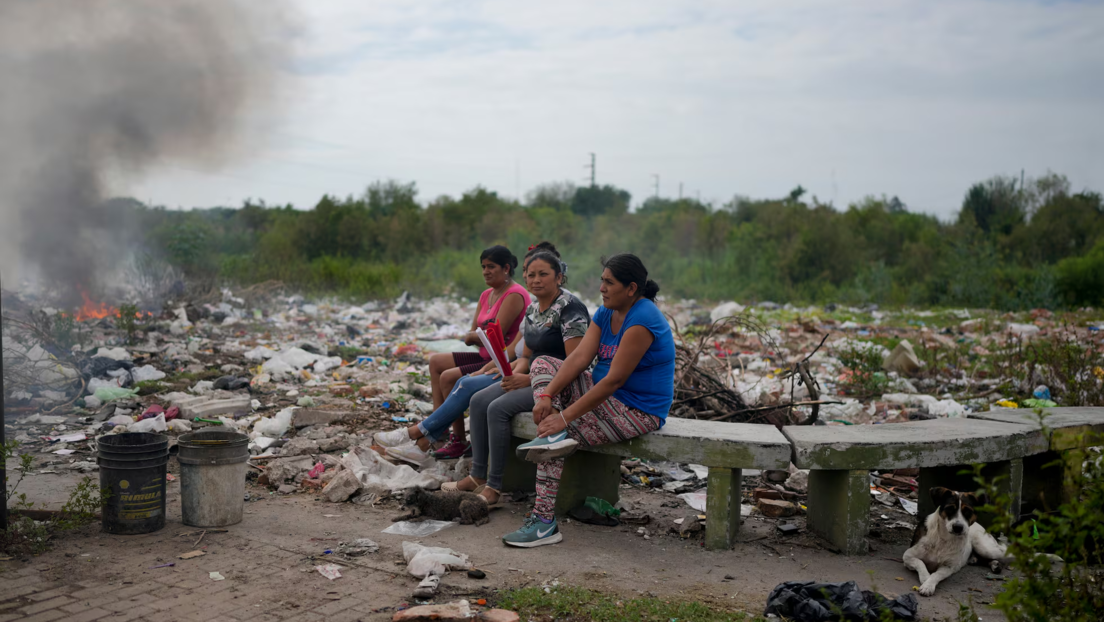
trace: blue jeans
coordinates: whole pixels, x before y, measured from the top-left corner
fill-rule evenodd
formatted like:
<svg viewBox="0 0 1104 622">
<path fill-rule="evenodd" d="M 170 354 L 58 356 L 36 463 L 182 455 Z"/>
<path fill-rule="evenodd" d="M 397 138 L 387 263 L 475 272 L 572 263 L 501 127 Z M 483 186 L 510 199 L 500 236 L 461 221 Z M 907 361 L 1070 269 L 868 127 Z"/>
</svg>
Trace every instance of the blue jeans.
<svg viewBox="0 0 1104 622">
<path fill-rule="evenodd" d="M 482 374 L 464 376 L 455 384 L 454 388 L 439 408 L 418 424 L 418 428 L 425 437 L 431 442 L 436 442 L 445 436 L 453 422 L 463 416 L 473 395 L 483 389 L 502 380 L 493 375 Z"/>
</svg>

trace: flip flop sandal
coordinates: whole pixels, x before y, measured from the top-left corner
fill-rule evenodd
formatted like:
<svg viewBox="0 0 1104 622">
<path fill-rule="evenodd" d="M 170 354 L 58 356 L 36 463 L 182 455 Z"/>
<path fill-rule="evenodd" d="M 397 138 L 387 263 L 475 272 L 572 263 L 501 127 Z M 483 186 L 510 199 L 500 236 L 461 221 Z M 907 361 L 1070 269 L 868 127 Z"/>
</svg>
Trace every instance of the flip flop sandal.
<svg viewBox="0 0 1104 622">
<path fill-rule="evenodd" d="M 442 484 L 440 488 L 443 491 L 459 491 L 458 485 L 463 479 L 455 482 L 447 482 Z M 472 492 L 478 493 L 482 485 L 478 485 Z M 476 481 L 469 476 L 466 476 L 465 479 L 472 479 L 473 483 Z"/>
<path fill-rule="evenodd" d="M 484 485 L 483 484 L 480 489 L 476 491 L 478 495 L 484 490 L 489 490 L 495 493 L 497 499 L 493 502 L 487 502 L 488 508 L 495 508 L 500 506 L 502 502 L 502 492 Z"/>
</svg>

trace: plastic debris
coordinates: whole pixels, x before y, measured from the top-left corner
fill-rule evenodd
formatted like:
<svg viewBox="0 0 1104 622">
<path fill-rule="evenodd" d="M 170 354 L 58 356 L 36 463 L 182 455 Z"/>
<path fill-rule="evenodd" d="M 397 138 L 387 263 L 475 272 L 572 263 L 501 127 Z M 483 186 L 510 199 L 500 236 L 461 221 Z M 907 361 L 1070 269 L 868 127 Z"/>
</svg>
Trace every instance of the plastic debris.
<svg viewBox="0 0 1104 622">
<path fill-rule="evenodd" d="M 706 504 L 707 494 L 703 492 L 695 492 L 693 493 L 686 493 L 678 495 L 679 498 L 683 500 L 694 509 L 702 512 L 706 511 Z"/>
<path fill-rule="evenodd" d="M 315 566 L 315 569 L 323 576 L 332 581 L 341 577 L 340 566 L 333 564 L 327 564 L 323 565 Z"/>
<path fill-rule="evenodd" d="M 209 576 L 212 580 L 216 581 L 220 581 L 225 580 L 225 577 L 216 571 L 212 571 L 214 572 L 209 572 Z"/>
<path fill-rule="evenodd" d="M 775 587 L 768 597 L 764 615 L 773 615 L 800 622 L 822 622 L 841 619 L 856 621 L 905 620 L 916 620 L 919 604 L 915 594 L 908 593 L 891 600 L 875 592 L 860 590 L 856 582 L 826 583 L 793 581 L 783 583 Z"/>
<path fill-rule="evenodd" d="M 394 523 L 382 531 L 382 533 L 419 538 L 424 537 L 456 525 L 454 521 L 446 521 L 426 520 L 421 522 L 409 521 L 402 521 Z"/>
</svg>

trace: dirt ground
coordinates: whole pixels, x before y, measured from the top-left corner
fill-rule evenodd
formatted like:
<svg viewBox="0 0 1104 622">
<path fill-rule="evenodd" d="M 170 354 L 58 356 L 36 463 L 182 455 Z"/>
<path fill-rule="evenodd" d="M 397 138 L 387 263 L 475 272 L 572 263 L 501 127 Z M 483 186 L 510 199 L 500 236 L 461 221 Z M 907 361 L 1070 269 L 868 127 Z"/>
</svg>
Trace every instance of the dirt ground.
<svg viewBox="0 0 1104 622">
<path fill-rule="evenodd" d="M 394 499 L 371 506 L 327 503 L 308 494 L 279 495 L 251 484 L 243 522 L 222 533 L 209 533 L 200 538 L 196 529 L 180 524 L 179 480 L 168 487 L 168 522 L 162 531 L 140 536 L 114 536 L 102 533 L 97 525 L 61 537 L 50 552 L 38 557 L 0 561 L 0 621 L 65 619 L 236 620 L 387 620 L 409 597 L 418 580 L 406 574 L 401 554 L 404 537 L 380 533 L 400 511 Z M 449 547 L 469 555 L 475 566 L 487 572 L 486 580 L 471 580 L 461 571 L 445 576 L 437 603 L 457 598 L 488 598 L 493 604 L 495 590 L 556 582 L 627 595 L 648 595 L 700 601 L 729 609 L 761 614 L 769 591 L 777 584 L 788 580 L 854 581 L 893 597 L 913 588 L 917 578 L 899 562 L 912 532 L 888 526 L 908 516 L 874 505 L 870 554 L 859 558 L 838 555 L 803 530 L 787 537 L 776 532 L 776 521 L 757 516 L 746 518 L 733 551 L 705 551 L 700 534 L 687 540 L 666 532 L 674 519 L 694 513 L 672 494 L 622 485 L 622 500 L 636 513 L 652 516 L 645 539 L 637 525 L 602 527 L 563 521 L 564 542 L 532 550 L 506 548 L 499 537 L 519 526 L 529 504 L 515 501 L 493 511 L 491 522 L 481 527 L 457 525 L 420 540 L 427 545 Z M 920 615 L 928 620 L 955 619 L 960 602 L 974 601 L 983 620 L 1004 619 L 987 606 L 1002 582 L 986 579 L 987 568 L 969 567 L 942 583 L 935 597 L 920 599 Z M 41 474 L 28 477 L 20 488 L 31 500 L 58 508 L 80 475 Z M 366 537 L 378 542 L 380 551 L 347 560 L 323 553 L 340 542 Z M 343 566 L 341 578 L 331 582 L 312 568 L 331 560 Z M 183 561 L 177 556 L 198 549 L 206 555 Z M 227 580 L 214 582 L 208 573 L 219 571 Z"/>
</svg>

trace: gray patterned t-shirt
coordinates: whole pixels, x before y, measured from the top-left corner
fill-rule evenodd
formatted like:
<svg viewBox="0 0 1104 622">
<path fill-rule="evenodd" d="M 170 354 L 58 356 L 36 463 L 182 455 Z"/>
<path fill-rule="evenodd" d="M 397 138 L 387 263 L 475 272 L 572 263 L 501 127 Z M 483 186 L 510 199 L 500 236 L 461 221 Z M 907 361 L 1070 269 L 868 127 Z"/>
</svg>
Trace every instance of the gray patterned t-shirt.
<svg viewBox="0 0 1104 622">
<path fill-rule="evenodd" d="M 591 320 L 586 306 L 573 295 L 567 292 L 562 292 L 544 313 L 540 311 L 540 303 L 535 299 L 527 308 L 523 331 L 525 343 L 533 354 L 533 358 L 544 355 L 562 359 L 566 358 L 565 342 L 570 339 L 584 336 Z"/>
</svg>

